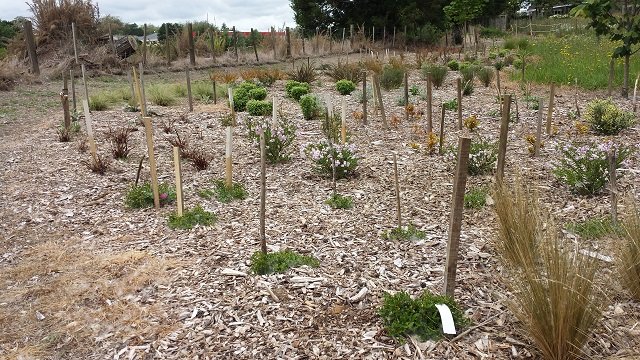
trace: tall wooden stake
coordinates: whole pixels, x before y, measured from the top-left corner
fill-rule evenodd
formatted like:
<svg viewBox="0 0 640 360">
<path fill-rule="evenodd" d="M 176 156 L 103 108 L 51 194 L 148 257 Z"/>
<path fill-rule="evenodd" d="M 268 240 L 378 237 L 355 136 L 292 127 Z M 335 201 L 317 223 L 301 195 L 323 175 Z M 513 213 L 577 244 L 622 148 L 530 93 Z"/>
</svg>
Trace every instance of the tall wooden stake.
<svg viewBox="0 0 640 360">
<path fill-rule="evenodd" d="M 24 23 L 24 31 L 26 43 L 31 65 L 31 71 L 34 75 L 39 76 L 40 72 L 38 60 L 36 50 L 36 46 L 33 33 L 33 29 L 31 21 L 27 20 Z"/>
<path fill-rule="evenodd" d="M 146 22 L 143 26 L 143 41 L 142 58 L 142 62 L 143 66 L 146 66 L 147 60 L 147 25 Z"/>
<path fill-rule="evenodd" d="M 234 108 L 233 93 L 233 89 L 230 87 L 228 87 L 228 99 L 230 106 L 232 118 L 232 126 L 236 126 L 236 113 Z"/>
<path fill-rule="evenodd" d="M 617 178 L 616 174 L 617 162 L 617 155 L 615 150 L 613 150 L 608 154 L 609 170 L 609 177 L 611 212 L 612 225 L 617 225 L 618 216 L 617 213 Z"/>
<path fill-rule="evenodd" d="M 79 64 L 79 60 L 77 48 L 76 33 L 76 29 L 75 24 L 76 23 L 72 22 L 72 37 L 74 53 L 75 65 Z"/>
<path fill-rule="evenodd" d="M 225 157 L 225 161 L 226 187 L 230 189 L 232 186 L 232 130 L 232 126 L 226 126 L 226 142 Z"/>
<path fill-rule="evenodd" d="M 75 81 L 74 70 L 72 69 L 70 69 L 70 76 L 71 90 L 72 98 L 73 112 L 76 113 L 77 113 L 77 103 L 76 98 Z"/>
<path fill-rule="evenodd" d="M 273 56 L 274 60 L 277 60 L 276 45 L 276 41 L 275 28 L 273 27 L 271 27 L 271 34 L 272 44 Z"/>
<path fill-rule="evenodd" d="M 156 163 L 154 152 L 153 131 L 152 125 L 150 117 L 143 117 L 143 121 L 145 129 L 146 140 L 148 151 L 149 162 L 150 166 L 151 182 L 154 200 L 154 207 L 158 210 L 160 206 L 159 191 Z"/>
<path fill-rule="evenodd" d="M 427 129 L 427 133 L 429 133 L 433 132 L 433 128 L 432 113 L 433 113 L 432 106 L 432 77 L 430 73 L 427 76 Z M 394 37 L 395 35 L 395 26 L 394 28 Z"/>
<path fill-rule="evenodd" d="M 83 79 L 85 94 L 85 98 L 88 102 L 89 101 L 88 86 L 86 78 L 85 68 L 85 64 L 81 64 L 81 71 Z"/>
<path fill-rule="evenodd" d="M 291 45 L 291 43 L 290 28 L 288 27 L 285 28 L 286 42 L 286 57 L 289 58 L 292 56 Z"/>
<path fill-rule="evenodd" d="M 261 188 L 260 209 L 260 234 L 261 250 L 265 255 L 267 252 L 266 242 L 265 227 L 265 219 L 266 197 L 266 148 L 265 143 L 264 134 L 260 134 L 260 149 L 261 157 L 260 161 L 261 167 L 261 180 L 260 184 Z"/>
<path fill-rule="evenodd" d="M 341 137 L 343 146 L 346 142 L 346 100 L 345 96 L 341 96 Z"/>
<path fill-rule="evenodd" d="M 536 138 L 534 146 L 534 157 L 538 157 L 541 145 L 542 130 L 543 112 L 543 99 L 539 97 L 538 101 L 539 105 L 537 120 L 537 125 Z"/>
<path fill-rule="evenodd" d="M 179 217 L 183 216 L 184 203 L 183 196 L 182 183 L 181 168 L 180 149 L 174 145 L 173 150 L 173 157 L 175 177 L 176 189 L 177 214 Z"/>
<path fill-rule="evenodd" d="M 193 112 L 193 101 L 191 88 L 190 73 L 189 67 L 187 67 L 186 70 L 187 91 L 188 99 L 189 111 L 192 112 Z"/>
<path fill-rule="evenodd" d="M 92 128 L 92 124 L 91 117 L 89 109 L 89 104 L 87 100 L 83 98 L 83 108 L 85 116 L 85 123 L 89 144 L 90 151 L 94 161 L 97 161 L 97 149 L 93 132 Z"/>
<path fill-rule="evenodd" d="M 614 68 L 615 62 L 613 56 L 610 61 L 609 68 L 608 86 L 607 91 L 607 96 L 611 97 L 612 93 L 614 76 L 615 73 Z"/>
<path fill-rule="evenodd" d="M 189 47 L 190 64 L 195 67 L 196 63 L 195 53 L 195 49 L 193 35 L 193 28 L 192 23 L 188 23 L 187 26 L 188 35 Z M 234 34 L 235 32 L 235 26 L 234 28 Z"/>
<path fill-rule="evenodd" d="M 388 129 L 388 124 L 386 118 L 384 106 L 381 94 L 380 81 L 378 77 L 376 75 L 375 79 L 374 86 L 375 93 L 376 92 L 379 103 L 383 125 L 384 129 Z"/>
<path fill-rule="evenodd" d="M 394 173 L 395 185 L 396 199 L 397 221 L 397 225 L 398 229 L 402 228 L 401 206 L 400 199 L 400 191 L 398 175 L 397 162 L 397 157 L 395 152 L 393 153 Z"/>
<path fill-rule="evenodd" d="M 63 109 L 64 121 L 64 127 L 67 132 L 69 131 L 71 124 L 71 120 L 69 108 L 69 104 L 68 77 L 65 71 L 63 78 L 63 87 L 62 91 L 60 95 Z"/>
<path fill-rule="evenodd" d="M 443 146 L 444 142 L 444 125 L 445 121 L 446 107 L 444 103 L 442 104 L 441 113 L 439 139 L 439 155 L 443 155 L 444 154 L 444 150 Z"/>
<path fill-rule="evenodd" d="M 500 76 L 500 70 L 496 69 L 496 85 L 499 98 L 500 96 L 501 98 L 501 93 Z"/>
<path fill-rule="evenodd" d="M 117 55 L 117 52 L 113 36 L 111 23 L 109 21 L 108 27 L 109 37 L 109 41 L 113 51 L 114 56 L 115 55 Z"/>
<path fill-rule="evenodd" d="M 367 88 L 366 84 L 367 78 L 367 74 L 364 70 L 362 76 L 363 84 L 363 88 L 362 92 L 363 96 L 363 124 L 367 126 Z"/>
<path fill-rule="evenodd" d="M 213 99 L 214 105 L 217 104 L 217 93 L 216 80 L 214 79 L 212 79 L 213 95 Z"/>
<path fill-rule="evenodd" d="M 450 219 L 445 270 L 444 285 L 444 293 L 453 299 L 456 280 L 457 264 L 460 236 L 462 223 L 464 199 L 468 167 L 469 154 L 471 139 L 468 137 L 460 137 L 458 144 L 458 157 L 453 188 L 452 205 L 452 209 Z"/>
<path fill-rule="evenodd" d="M 252 46 L 254 50 L 254 51 L 256 62 L 259 62 L 259 59 L 257 51 L 257 43 L 256 45 L 257 39 L 256 40 L 257 34 L 258 33 L 254 34 L 254 30 L 255 29 L 251 28 L 251 32 Z"/>
<path fill-rule="evenodd" d="M 404 93 L 405 113 L 405 122 L 408 122 L 409 118 L 408 106 L 409 104 L 409 98 L 408 77 L 408 71 L 405 71 L 404 76 Z"/>
<path fill-rule="evenodd" d="M 635 81 L 633 96 L 633 101 L 632 99 L 633 105 L 633 112 L 635 113 L 637 110 L 637 103 L 636 101 L 637 99 L 636 94 L 637 96 L 637 91 L 638 83 L 640 79 L 640 73 L 639 73 Z"/>
<path fill-rule="evenodd" d="M 548 110 L 547 116 L 546 131 L 548 135 L 550 135 L 552 130 L 552 120 L 554 104 L 555 94 L 555 85 L 556 84 L 552 83 L 550 89 L 550 94 Z"/>
<path fill-rule="evenodd" d="M 463 123 L 462 118 L 462 83 L 461 78 L 457 78 L 456 82 L 457 88 L 457 110 L 458 126 L 458 130 L 462 130 Z"/>
<path fill-rule="evenodd" d="M 171 53 L 169 43 L 169 35 L 170 37 L 168 23 L 165 23 L 165 45 L 166 57 L 167 65 L 170 65 L 171 63 Z"/>
<path fill-rule="evenodd" d="M 144 67 L 142 63 L 139 63 L 139 83 L 141 100 L 141 104 L 143 105 L 141 109 L 143 110 L 142 115 L 144 116 L 148 116 L 147 109 L 146 96 L 144 78 Z"/>
<path fill-rule="evenodd" d="M 508 136 L 508 127 L 509 125 L 510 113 L 511 95 L 504 95 L 503 98 L 502 115 L 500 131 L 497 166 L 496 179 L 498 184 L 501 184 L 504 174 L 504 169 Z"/>
<path fill-rule="evenodd" d="M 238 37 L 236 29 L 235 25 L 234 27 L 233 25 L 232 29 L 234 45 L 234 49 L 235 61 L 237 63 L 239 62 L 238 49 Z"/>
</svg>

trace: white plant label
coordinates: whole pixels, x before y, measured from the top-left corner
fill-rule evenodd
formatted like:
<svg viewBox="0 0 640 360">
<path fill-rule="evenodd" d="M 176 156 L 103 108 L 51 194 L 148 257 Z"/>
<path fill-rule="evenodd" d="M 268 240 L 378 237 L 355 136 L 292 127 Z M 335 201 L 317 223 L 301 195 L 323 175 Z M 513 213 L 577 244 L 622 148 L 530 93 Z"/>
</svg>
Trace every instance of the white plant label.
<svg viewBox="0 0 640 360">
<path fill-rule="evenodd" d="M 435 304 L 436 307 L 439 311 L 442 323 L 443 333 L 448 334 L 455 335 L 456 331 L 454 321 L 450 310 L 447 305 L 443 304 Z"/>
</svg>

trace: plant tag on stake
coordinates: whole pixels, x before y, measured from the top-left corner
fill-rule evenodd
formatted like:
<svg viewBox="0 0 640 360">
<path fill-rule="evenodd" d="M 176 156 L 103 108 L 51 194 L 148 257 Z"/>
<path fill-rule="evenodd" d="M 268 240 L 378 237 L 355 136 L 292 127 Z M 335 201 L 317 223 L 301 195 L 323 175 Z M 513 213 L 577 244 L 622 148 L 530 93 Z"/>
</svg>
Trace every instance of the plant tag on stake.
<svg viewBox="0 0 640 360">
<path fill-rule="evenodd" d="M 435 305 L 439 312 L 442 323 L 443 334 L 448 334 L 455 335 L 456 331 L 454 321 L 450 310 L 447 305 L 443 304 L 435 304 Z"/>
</svg>

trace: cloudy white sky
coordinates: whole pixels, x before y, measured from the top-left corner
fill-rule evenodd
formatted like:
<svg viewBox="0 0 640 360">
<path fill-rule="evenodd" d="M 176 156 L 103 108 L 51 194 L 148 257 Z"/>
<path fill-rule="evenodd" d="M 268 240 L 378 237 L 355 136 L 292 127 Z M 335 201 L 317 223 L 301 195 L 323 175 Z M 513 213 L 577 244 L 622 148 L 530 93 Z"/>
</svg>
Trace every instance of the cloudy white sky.
<svg viewBox="0 0 640 360">
<path fill-rule="evenodd" d="M 101 15 L 115 15 L 125 22 L 141 24 L 145 23 L 159 25 L 164 22 L 174 22 L 183 23 L 189 21 L 205 21 L 208 17 L 209 22 L 219 25 L 225 23 L 230 26 L 234 25 L 241 31 L 247 31 L 251 28 L 255 28 L 261 31 L 267 31 L 272 26 L 279 28 L 285 24 L 291 27 L 295 26 L 289 0 L 190 0 L 184 1 L 150 0 L 108 0 L 103 1 L 97 1 Z M 31 17 L 28 5 L 22 0 L 0 0 L 0 19 L 11 20 L 18 16 Z"/>
</svg>

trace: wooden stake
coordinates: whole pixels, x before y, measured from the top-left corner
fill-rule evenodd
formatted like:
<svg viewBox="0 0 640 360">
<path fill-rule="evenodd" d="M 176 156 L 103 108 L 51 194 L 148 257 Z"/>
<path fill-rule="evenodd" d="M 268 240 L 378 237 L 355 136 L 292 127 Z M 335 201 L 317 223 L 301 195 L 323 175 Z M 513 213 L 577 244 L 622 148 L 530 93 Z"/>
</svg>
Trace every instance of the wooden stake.
<svg viewBox="0 0 640 360">
<path fill-rule="evenodd" d="M 251 34 L 252 44 L 254 51 L 256 62 L 259 62 L 259 59 L 257 51 L 256 38 L 257 34 L 254 34 L 254 30 L 255 29 L 251 28 Z"/>
<path fill-rule="evenodd" d="M 501 93 L 500 76 L 500 70 L 496 69 L 496 84 L 497 88 L 498 96 L 501 97 Z"/>
<path fill-rule="evenodd" d="M 405 122 L 408 122 L 409 118 L 408 108 L 409 102 L 409 97 L 408 78 L 408 71 L 405 71 L 404 76 L 404 92 L 405 112 Z"/>
<path fill-rule="evenodd" d="M 231 189 L 232 185 L 232 127 L 227 125 L 226 130 L 226 144 L 225 159 L 226 167 L 225 165 L 226 173 L 225 171 L 226 177 L 226 187 Z"/>
<path fill-rule="evenodd" d="M 239 60 L 238 53 L 238 38 L 236 28 L 237 27 L 233 26 L 232 29 L 234 45 L 234 50 L 235 60 L 237 64 Z"/>
<path fill-rule="evenodd" d="M 187 67 L 186 70 L 187 91 L 188 99 L 189 111 L 192 112 L 193 112 L 193 103 L 191 87 L 190 74 L 189 67 Z"/>
<path fill-rule="evenodd" d="M 432 97 L 433 99 L 432 92 L 432 77 L 430 73 L 427 76 L 427 133 L 433 132 L 432 111 Z M 394 38 L 395 36 L 395 26 L 394 28 Z"/>
<path fill-rule="evenodd" d="M 117 52 L 113 36 L 111 22 L 109 22 L 108 27 L 109 37 L 109 41 L 111 45 L 113 52 L 114 55 L 117 55 Z"/>
<path fill-rule="evenodd" d="M 89 142 L 89 146 L 91 154 L 94 160 L 97 161 L 97 149 L 93 132 L 92 128 L 92 124 L 91 117 L 89 109 L 89 104 L 87 100 L 83 98 L 83 108 L 85 116 L 85 124 Z"/>
<path fill-rule="evenodd" d="M 70 69 L 71 90 L 72 98 L 73 112 L 76 113 L 77 113 L 77 103 L 76 98 L 75 81 L 74 70 L 72 69 Z"/>
<path fill-rule="evenodd" d="M 214 105 L 217 104 L 217 93 L 216 80 L 214 79 L 212 80 L 213 92 L 213 99 Z"/>
<path fill-rule="evenodd" d="M 232 117 L 232 126 L 236 126 L 236 113 L 234 109 L 233 93 L 233 89 L 230 87 L 228 87 L 228 99 L 230 106 Z"/>
<path fill-rule="evenodd" d="M 547 135 L 551 135 L 552 125 L 552 120 L 554 104 L 555 94 L 555 85 L 556 84 L 552 83 L 550 89 L 550 96 L 548 109 L 547 118 L 546 129 Z"/>
<path fill-rule="evenodd" d="M 133 72 L 134 84 L 136 95 L 142 116 L 146 113 L 145 105 L 142 99 L 141 87 L 140 84 L 135 67 L 132 67 Z"/>
<path fill-rule="evenodd" d="M 454 181 L 452 200 L 452 209 L 450 219 L 445 270 L 444 285 L 444 293 L 453 299 L 456 279 L 457 263 L 460 237 L 462 222 L 464 199 L 468 167 L 469 154 L 471 139 L 468 137 L 460 137 L 458 144 L 458 157 Z"/>
<path fill-rule="evenodd" d="M 174 145 L 173 150 L 173 156 L 175 176 L 176 190 L 177 214 L 179 217 L 183 217 L 183 210 L 184 206 L 182 185 L 181 168 L 180 149 Z"/>
<path fill-rule="evenodd" d="M 607 95 L 610 97 L 612 94 L 613 85 L 614 75 L 615 74 L 614 69 L 615 62 L 613 56 L 610 61 L 609 68 L 608 86 L 607 91 Z"/>
<path fill-rule="evenodd" d="M 400 199 L 400 191 L 398 175 L 397 162 L 397 157 L 395 151 L 393 154 L 394 173 L 395 185 L 396 199 L 397 221 L 397 225 L 398 229 L 402 228 L 401 206 Z"/>
<path fill-rule="evenodd" d="M 367 75 L 365 71 L 363 71 L 362 79 L 363 81 L 363 91 L 362 89 L 363 97 L 363 124 L 367 126 L 367 88 L 366 83 L 367 79 Z"/>
<path fill-rule="evenodd" d="M 33 29 L 31 21 L 25 19 L 24 24 L 24 31 L 26 43 L 31 65 L 31 71 L 34 75 L 39 76 L 40 72 L 39 66 L 36 49 L 36 46 L 33 33 Z"/>
<path fill-rule="evenodd" d="M 81 71 L 83 79 L 85 94 L 85 98 L 88 102 L 89 100 L 88 87 L 86 79 L 85 69 L 85 65 L 83 64 L 81 64 Z"/>
<path fill-rule="evenodd" d="M 154 207 L 158 210 L 160 206 L 159 191 L 156 163 L 154 152 L 153 131 L 152 125 L 150 117 L 143 117 L 143 121 L 145 129 L 146 140 L 147 144 L 149 161 L 150 167 L 151 183 L 154 199 Z"/>
<path fill-rule="evenodd" d="M 291 45 L 291 43 L 290 28 L 288 27 L 285 28 L 286 42 L 286 57 L 289 58 L 292 56 Z"/>
<path fill-rule="evenodd" d="M 187 23 L 188 40 L 189 44 L 189 49 L 190 65 L 195 67 L 196 63 L 195 53 L 195 49 L 193 35 L 193 28 L 192 23 Z M 234 28 L 234 35 L 235 33 L 235 26 Z"/>
<path fill-rule="evenodd" d="M 341 137 L 343 146 L 346 142 L 346 100 L 345 96 L 341 96 Z"/>
<path fill-rule="evenodd" d="M 147 116 L 148 115 L 147 110 L 146 95 L 145 91 L 144 76 L 144 67 L 142 63 L 139 63 L 139 83 L 141 100 L 141 104 L 143 105 L 141 109 L 143 110 L 142 114 L 143 116 Z"/>
<path fill-rule="evenodd" d="M 639 73 L 635 81 L 633 96 L 633 112 L 635 113 L 637 110 L 637 103 L 636 101 L 637 99 L 636 94 L 637 96 L 637 91 L 638 83 L 640 79 L 640 73 Z"/>
<path fill-rule="evenodd" d="M 456 82 L 457 88 L 457 110 L 458 126 L 458 130 L 462 130 L 463 123 L 462 118 L 462 83 L 461 78 L 457 78 Z"/>
<path fill-rule="evenodd" d="M 376 92 L 379 103 L 383 125 L 384 129 L 388 129 L 388 124 L 386 118 L 384 106 L 382 99 L 381 92 L 380 81 L 378 77 L 376 76 L 375 78 L 376 80 L 374 84 L 374 88 Z"/>
<path fill-rule="evenodd" d="M 260 215 L 260 234 L 261 250 L 265 255 L 267 252 L 266 242 L 265 227 L 265 219 L 266 197 L 266 148 L 265 144 L 264 133 L 260 134 L 260 150 L 261 156 L 260 160 L 261 168 L 261 180 L 260 184 L 261 188 Z"/>
<path fill-rule="evenodd" d="M 580 108 L 578 102 L 578 79 L 576 78 L 574 78 L 574 84 L 575 82 L 574 90 L 575 88 L 574 97 L 574 102 L 576 110 L 576 114 L 579 119 L 581 117 L 580 112 Z"/>
<path fill-rule="evenodd" d="M 504 95 L 503 98 L 504 103 L 502 107 L 502 117 L 501 122 L 497 165 L 496 180 L 498 184 L 501 184 L 504 174 L 504 169 L 508 136 L 508 130 L 510 115 L 511 95 Z"/>
<path fill-rule="evenodd" d="M 60 95 L 63 109 L 64 121 L 64 125 L 65 131 L 69 131 L 71 124 L 71 120 L 69 108 L 68 83 L 68 77 L 65 71 L 63 78 L 63 87 L 62 91 Z"/>
<path fill-rule="evenodd" d="M 165 45 L 166 57 L 167 65 L 168 67 L 171 63 L 171 55 L 169 43 L 169 30 L 168 23 L 165 23 Z"/>
<path fill-rule="evenodd" d="M 147 54 L 147 25 L 146 22 L 143 26 L 143 40 L 142 59 L 142 65 L 145 66 L 146 66 Z"/>
<path fill-rule="evenodd" d="M 439 155 L 443 155 L 444 154 L 444 150 L 443 146 L 444 142 L 444 125 L 445 121 L 446 107 L 444 103 L 442 104 L 441 113 L 440 125 L 439 142 Z"/>
<path fill-rule="evenodd" d="M 611 210 L 611 217 L 613 226 L 617 225 L 617 221 L 618 217 L 617 212 L 617 178 L 616 174 L 617 164 L 617 160 L 616 151 L 612 150 L 608 155 L 609 169 L 610 200 Z"/>
<path fill-rule="evenodd" d="M 538 157 L 541 145 L 542 128 L 543 114 L 543 99 L 539 97 L 538 101 L 539 105 L 537 120 L 537 125 L 536 140 L 534 146 L 534 157 Z"/>
<path fill-rule="evenodd" d="M 271 27 L 272 48 L 272 49 L 273 51 L 273 56 L 274 60 L 277 60 L 276 45 L 275 27 Z"/>
<path fill-rule="evenodd" d="M 76 33 L 76 29 L 75 24 L 76 23 L 72 22 L 72 35 L 74 54 L 75 64 L 79 64 L 79 60 L 77 48 Z"/>
</svg>

